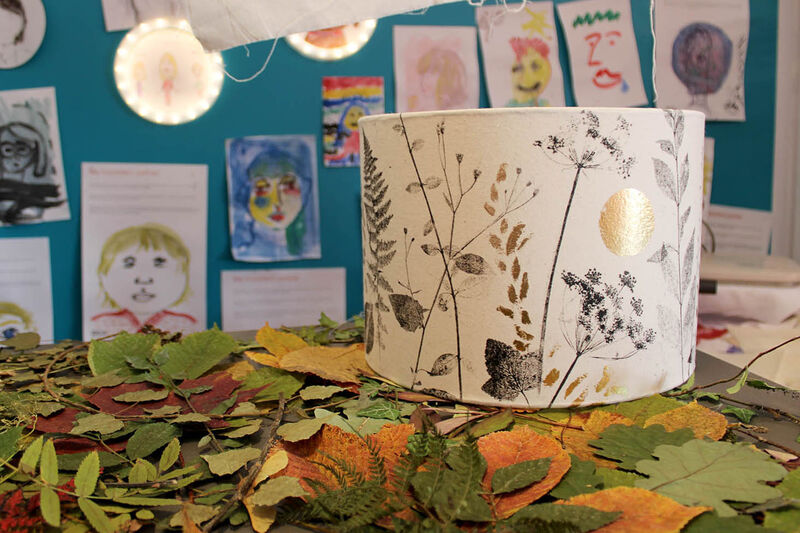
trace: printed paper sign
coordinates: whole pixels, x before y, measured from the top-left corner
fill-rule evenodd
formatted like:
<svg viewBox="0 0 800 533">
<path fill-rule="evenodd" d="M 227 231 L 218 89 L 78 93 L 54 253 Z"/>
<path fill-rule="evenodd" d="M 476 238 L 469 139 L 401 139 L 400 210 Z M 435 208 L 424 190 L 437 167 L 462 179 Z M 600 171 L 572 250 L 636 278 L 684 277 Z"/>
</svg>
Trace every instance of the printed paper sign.
<svg viewBox="0 0 800 533">
<path fill-rule="evenodd" d="M 583 0 L 556 5 L 568 46 L 574 94 L 577 104 L 581 106 L 599 106 L 620 107 L 646 105 L 648 101 L 644 90 L 635 35 L 633 28 L 630 0 Z"/>
<path fill-rule="evenodd" d="M 559 58 L 558 39 L 556 33 L 552 2 L 530 2 L 518 13 L 519 5 L 509 5 L 485 6 L 476 8 L 476 19 L 479 29 L 484 73 L 492 107 L 543 106 L 561 106 L 565 105 L 563 79 Z"/>
<path fill-rule="evenodd" d="M 222 272 L 222 318 L 223 328 L 228 331 L 254 330 L 263 326 L 266 320 L 275 328 L 281 325 L 294 326 L 317 324 L 321 311 L 337 322 L 345 321 L 345 268 L 239 270 Z"/>
<path fill-rule="evenodd" d="M 744 75 L 749 33 L 749 0 L 656 0 L 655 18 L 657 106 L 664 108 L 695 109 L 706 113 L 706 120 L 745 121 L 744 84 Z"/>
<path fill-rule="evenodd" d="M 62 220 L 68 220 L 70 215 L 65 184 L 54 87 L 0 92 L 0 225 L 20 224 Z"/>
<path fill-rule="evenodd" d="M 135 332 L 145 326 L 152 326 L 162 330 L 187 333 L 204 330 L 206 326 L 207 167 L 203 165 L 84 163 L 82 167 L 82 267 L 83 289 L 83 333 L 85 339 L 101 337 L 121 330 Z"/>
<path fill-rule="evenodd" d="M 396 108 L 397 112 L 477 108 L 479 104 L 479 75 L 475 27 L 437 26 L 394 26 L 394 60 L 396 87 Z"/>
<path fill-rule="evenodd" d="M 17 238 L 0 240 L 0 248 L 3 252 L 0 256 L 0 340 L 11 338 L 22 332 L 37 332 L 44 343 L 51 343 L 54 339 L 49 242 L 47 238 Z"/>
<path fill-rule="evenodd" d="M 108 32 L 129 29 L 142 22 L 161 17 L 178 18 L 186 19 L 188 14 L 181 0 L 102 0 L 102 5 L 106 29 Z"/>
<path fill-rule="evenodd" d="M 356 167 L 360 166 L 358 119 L 364 116 L 384 113 L 384 83 L 382 77 L 324 77 L 322 81 L 323 131 L 324 165 L 330 167 Z"/>
<path fill-rule="evenodd" d="M 768 253 L 770 241 L 772 224 L 772 213 L 767 211 L 710 204 L 707 219 L 713 233 L 716 253 L 737 254 L 757 254 L 764 255 Z"/>
</svg>

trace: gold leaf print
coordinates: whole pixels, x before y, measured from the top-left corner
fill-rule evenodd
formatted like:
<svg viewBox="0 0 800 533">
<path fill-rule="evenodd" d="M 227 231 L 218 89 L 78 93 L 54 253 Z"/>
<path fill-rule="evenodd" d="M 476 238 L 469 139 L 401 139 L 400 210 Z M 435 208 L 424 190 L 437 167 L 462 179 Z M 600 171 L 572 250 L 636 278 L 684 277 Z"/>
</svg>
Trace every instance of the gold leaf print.
<svg viewBox="0 0 800 533">
<path fill-rule="evenodd" d="M 516 339 L 513 343 L 514 347 L 521 352 L 526 352 L 529 346 L 529 343 L 524 343 Z"/>
<path fill-rule="evenodd" d="M 565 400 L 581 383 L 588 375 L 584 373 L 570 383 L 565 392 L 564 396 Z"/>
<path fill-rule="evenodd" d="M 514 315 L 514 311 L 506 307 L 502 306 L 498 306 L 497 309 L 499 312 L 508 317 L 513 319 Z"/>
<path fill-rule="evenodd" d="M 493 234 L 491 234 L 489 238 L 490 243 L 495 249 L 500 250 L 502 249 L 502 243 L 501 239 L 497 236 Z"/>
<path fill-rule="evenodd" d="M 553 368 L 548 374 L 543 382 L 545 386 L 552 386 L 557 380 L 560 375 L 559 369 Z"/>
<path fill-rule="evenodd" d="M 531 324 L 531 321 L 527 310 L 523 310 L 521 313 L 521 322 L 526 325 Z"/>
<path fill-rule="evenodd" d="M 503 272 L 505 272 L 507 268 L 506 264 L 502 261 L 498 261 L 498 264 L 497 262 L 499 269 Z"/>
<path fill-rule="evenodd" d="M 515 327 L 518 337 L 524 340 L 531 341 L 534 337 L 530 334 L 522 329 L 517 325 L 515 325 Z"/>
<path fill-rule="evenodd" d="M 490 198 L 492 202 L 496 202 L 498 199 L 498 193 L 495 184 L 492 184 L 490 190 Z"/>
<path fill-rule="evenodd" d="M 570 407 L 576 407 L 582 404 L 586 397 L 588 392 L 588 389 L 584 389 L 581 393 L 572 403 Z"/>
<path fill-rule="evenodd" d="M 604 366 L 603 371 L 603 375 L 596 385 L 595 389 L 598 393 L 602 391 L 608 384 L 610 380 L 611 375 L 608 366 Z"/>
<path fill-rule="evenodd" d="M 506 176 L 506 171 L 507 163 L 502 163 L 497 173 L 496 178 L 496 182 L 501 182 L 506 180 L 507 174 Z"/>
<path fill-rule="evenodd" d="M 521 301 L 526 298 L 529 288 L 528 275 L 526 271 L 522 276 L 522 280 L 520 288 L 520 293 L 519 295 Z"/>
<path fill-rule="evenodd" d="M 507 231 L 508 227 L 508 223 L 506 219 L 504 217 L 501 221 L 500 225 L 500 229 L 501 233 L 505 233 Z"/>
<path fill-rule="evenodd" d="M 506 245 L 506 255 L 510 255 L 515 249 L 518 241 L 520 237 L 525 226 L 523 222 L 513 227 L 509 235 Z"/>
<path fill-rule="evenodd" d="M 511 269 L 512 275 L 514 280 L 517 280 L 519 276 L 520 272 L 520 264 L 516 256 L 512 265 L 512 271 Z"/>
<path fill-rule="evenodd" d="M 516 291 L 513 285 L 509 285 L 508 290 L 508 298 L 511 304 L 518 302 L 517 301 L 517 296 Z"/>
<path fill-rule="evenodd" d="M 495 212 L 495 208 L 488 203 L 485 203 L 483 207 L 489 215 L 494 216 Z"/>
</svg>

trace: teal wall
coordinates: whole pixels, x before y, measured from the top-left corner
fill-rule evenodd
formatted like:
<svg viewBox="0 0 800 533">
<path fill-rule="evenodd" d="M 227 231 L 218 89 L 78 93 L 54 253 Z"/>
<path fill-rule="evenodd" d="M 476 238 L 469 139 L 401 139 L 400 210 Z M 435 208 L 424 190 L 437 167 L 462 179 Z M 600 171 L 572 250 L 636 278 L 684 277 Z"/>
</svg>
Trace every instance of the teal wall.
<svg viewBox="0 0 800 533">
<path fill-rule="evenodd" d="M 402 15 L 381 20 L 372 41 L 357 55 L 339 62 L 323 63 L 300 57 L 281 40 L 265 73 L 247 84 L 226 80 L 218 102 L 206 115 L 191 123 L 179 126 L 160 126 L 143 121 L 125 106 L 115 88 L 111 68 L 115 50 L 124 32 L 105 33 L 100 0 L 44 0 L 48 20 L 46 37 L 37 55 L 21 68 L 0 72 L 0 90 L 48 86 L 56 88 L 65 170 L 72 220 L 0 229 L 0 237 L 50 236 L 54 299 L 55 333 L 56 338 L 79 338 L 81 329 L 80 290 L 80 166 L 82 161 L 192 163 L 209 165 L 208 270 L 208 325 L 220 322 L 220 270 L 232 269 L 343 266 L 347 268 L 347 314 L 359 312 L 362 306 L 358 168 L 328 169 L 319 160 L 319 185 L 322 237 L 322 260 L 249 265 L 233 261 L 229 248 L 225 174 L 224 139 L 239 136 L 269 134 L 315 134 L 320 143 L 321 123 L 321 77 L 328 75 L 376 75 L 385 77 L 387 110 L 393 112 L 392 25 L 474 25 L 474 9 L 464 2 L 430 8 L 424 15 Z M 715 173 L 712 202 L 762 209 L 770 209 L 773 146 L 777 16 L 777 0 L 753 0 L 746 72 L 746 123 L 709 123 L 706 134 L 716 138 Z M 647 0 L 631 0 L 645 86 L 652 103 L 652 41 Z M 271 43 L 261 43 L 249 46 L 249 58 L 242 47 L 222 54 L 229 72 L 238 77 L 247 77 L 260 67 Z M 569 71 L 565 52 L 561 60 L 569 89 Z M 481 106 L 486 106 L 485 84 L 481 84 Z M 568 89 L 567 105 L 575 104 Z M 561 50 L 567 50 L 562 37 Z"/>
</svg>

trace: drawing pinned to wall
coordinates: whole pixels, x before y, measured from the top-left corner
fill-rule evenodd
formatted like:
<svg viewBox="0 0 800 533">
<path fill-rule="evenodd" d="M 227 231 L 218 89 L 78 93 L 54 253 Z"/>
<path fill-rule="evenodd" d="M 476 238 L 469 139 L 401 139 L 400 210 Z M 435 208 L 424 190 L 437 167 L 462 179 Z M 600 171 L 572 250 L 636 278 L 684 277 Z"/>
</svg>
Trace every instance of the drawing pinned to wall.
<svg viewBox="0 0 800 533">
<path fill-rule="evenodd" d="M 529 3 L 521 12 L 515 12 L 516 7 L 512 6 L 507 10 L 503 5 L 476 7 L 476 20 L 479 29 L 484 73 L 488 88 L 490 103 L 494 107 L 541 106 L 561 106 L 565 105 L 563 79 L 559 58 L 559 51 L 554 19 L 552 2 Z"/>
<path fill-rule="evenodd" d="M 569 49 L 570 64 L 575 100 L 579 106 L 598 106 L 621 107 L 648 105 L 648 101 L 644 89 L 636 41 L 632 21 L 630 0 L 583 0 L 556 5 Z"/>
<path fill-rule="evenodd" d="M 206 184 L 207 167 L 199 165 L 168 165 L 83 163 L 82 242 L 83 246 L 84 338 L 94 338 L 121 330 L 136 332 L 146 325 L 168 331 L 188 333 L 205 329 Z"/>
<path fill-rule="evenodd" d="M 745 121 L 744 86 L 744 74 L 749 34 L 749 0 L 723 0 L 712 3 L 699 3 L 688 0 L 657 0 L 655 13 L 657 106 L 664 108 L 691 108 L 704 112 L 708 120 Z"/>
<path fill-rule="evenodd" d="M 304 259 L 319 259 L 321 255 L 315 140 L 310 136 L 254 136 L 226 140 L 226 147 L 229 200 L 229 216 L 233 258 L 240 261 L 265 262 Z"/>
<path fill-rule="evenodd" d="M 324 77 L 322 81 L 323 133 L 324 165 L 331 167 L 356 166 L 360 165 L 359 152 L 359 135 L 357 123 L 360 117 L 384 112 L 383 77 Z"/>
<path fill-rule="evenodd" d="M 706 137 L 704 140 L 704 156 L 703 179 L 703 218 L 702 249 L 712 251 L 715 247 L 714 239 L 710 229 L 710 225 L 708 219 L 708 212 L 710 207 L 710 203 L 713 175 L 715 138 Z"/>
<path fill-rule="evenodd" d="M 479 106 L 479 76 L 475 27 L 439 26 L 395 26 L 393 30 L 394 48 L 394 64 L 396 84 L 396 110 L 399 112 L 475 108 Z"/>
<path fill-rule="evenodd" d="M 0 240 L 0 283 L 0 340 L 9 339 L 23 332 L 37 332 L 44 343 L 52 342 L 54 337 L 49 242 L 44 236 L 36 238 L 17 238 Z"/>
<path fill-rule="evenodd" d="M 0 5 L 0 69 L 12 69 L 24 64 L 34 56 L 40 47 L 45 33 L 46 19 L 44 7 L 41 0 L 1 0 Z"/>
<path fill-rule="evenodd" d="M 182 0 L 102 0 L 102 6 L 106 30 L 109 32 L 129 29 L 142 22 L 161 17 L 177 18 L 186 19 L 187 14 Z"/>
<path fill-rule="evenodd" d="M 70 219 L 68 204 L 64 176 L 54 87 L 0 92 L 0 225 L 31 223 Z"/>
<path fill-rule="evenodd" d="M 314 59 L 325 61 L 334 61 L 348 57 L 356 53 L 367 44 L 374 32 L 377 24 L 375 18 L 364 21 L 317 30 L 291 34 L 286 37 L 286 42 L 301 54 Z"/>
</svg>

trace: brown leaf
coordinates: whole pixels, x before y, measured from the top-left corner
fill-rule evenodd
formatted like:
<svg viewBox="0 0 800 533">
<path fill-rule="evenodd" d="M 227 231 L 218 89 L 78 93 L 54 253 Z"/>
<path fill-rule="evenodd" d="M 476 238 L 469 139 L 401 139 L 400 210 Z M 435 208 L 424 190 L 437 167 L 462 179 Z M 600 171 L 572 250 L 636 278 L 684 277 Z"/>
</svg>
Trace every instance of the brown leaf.
<svg viewBox="0 0 800 533">
<path fill-rule="evenodd" d="M 182 522 L 182 529 L 183 533 L 200 533 L 203 531 L 195 523 L 191 518 L 188 511 L 188 506 L 184 505 L 181 510 Z"/>
<path fill-rule="evenodd" d="M 523 339 L 528 341 L 533 340 L 534 336 L 530 334 L 522 329 L 521 329 L 519 325 L 515 325 L 516 332 L 519 338 Z"/>
<path fill-rule="evenodd" d="M 596 448 L 589 446 L 590 441 L 598 439 L 600 434 L 608 427 L 615 424 L 633 425 L 632 421 L 623 415 L 596 410 L 574 414 L 560 422 L 572 427 L 552 426 L 551 431 L 556 438 L 560 440 L 567 451 L 576 455 L 583 460 L 592 460 L 599 466 L 616 469 L 619 463 L 601 458 L 594 455 Z M 581 429 L 571 429 L 577 426 Z"/>
<path fill-rule="evenodd" d="M 499 168 L 499 169 L 496 176 L 496 182 L 500 182 L 505 181 L 507 177 L 507 173 L 506 169 L 508 165 L 506 164 L 508 163 L 503 163 Z"/>
<path fill-rule="evenodd" d="M 603 375 L 596 385 L 594 390 L 599 393 L 607 386 L 610 380 L 611 375 L 607 364 L 603 369 Z"/>
<path fill-rule="evenodd" d="M 499 312 L 508 317 L 513 319 L 514 315 L 514 311 L 506 307 L 502 306 L 498 306 L 497 309 Z"/>
<path fill-rule="evenodd" d="M 280 357 L 285 354 L 308 346 L 305 341 L 293 334 L 274 330 L 267 321 L 264 326 L 258 331 L 255 340 L 262 346 L 275 356 Z"/>
<path fill-rule="evenodd" d="M 364 346 L 363 342 L 344 347 L 313 346 L 300 349 L 288 353 L 281 358 L 280 367 L 285 370 L 315 374 L 325 379 L 343 383 L 360 383 L 359 376 L 364 375 L 373 375 L 372 371 L 366 363 Z"/>
<path fill-rule="evenodd" d="M 525 237 L 520 243 L 517 248 L 517 251 L 521 250 L 524 245 L 529 241 L 529 237 Z"/>
<path fill-rule="evenodd" d="M 526 325 L 527 325 L 531 324 L 531 320 L 530 318 L 527 310 L 523 310 L 521 313 L 521 322 Z"/>
<path fill-rule="evenodd" d="M 560 375 L 559 369 L 553 368 L 546 377 L 543 382 L 545 386 L 552 386 L 556 381 Z"/>
<path fill-rule="evenodd" d="M 584 373 L 569 384 L 564 394 L 565 399 L 570 396 L 570 395 L 577 386 L 579 386 L 582 381 L 588 376 Z"/>
<path fill-rule="evenodd" d="M 504 217 L 501 221 L 500 225 L 500 229 L 501 233 L 505 233 L 507 231 L 508 227 L 508 223 L 506 219 Z"/>
<path fill-rule="evenodd" d="M 614 522 L 594 531 L 594 533 L 677 533 L 693 518 L 713 508 L 709 507 L 689 507 L 682 505 L 667 497 L 640 488 L 626 487 L 616 487 L 596 492 L 575 496 L 569 500 L 556 502 L 565 505 L 587 506 L 605 512 L 621 511 L 622 515 Z"/>
<path fill-rule="evenodd" d="M 570 467 L 570 457 L 553 438 L 540 435 L 527 426 L 517 426 L 511 431 L 503 431 L 495 432 L 480 438 L 477 443 L 480 452 L 487 461 L 487 470 L 483 479 L 483 487 L 487 492 L 491 492 L 491 481 L 494 474 L 498 469 L 529 460 L 551 458 L 550 467 L 547 474 L 542 480 L 527 487 L 506 494 L 494 496 L 495 506 L 494 511 L 497 518 L 505 518 L 545 495 L 558 484 Z"/>
<path fill-rule="evenodd" d="M 508 239 L 506 243 L 506 255 L 511 255 L 512 252 L 515 251 L 516 246 L 519 239 L 525 226 L 525 223 L 519 223 L 513 227 L 509 235 Z"/>
<path fill-rule="evenodd" d="M 485 203 L 483 207 L 484 207 L 485 211 L 491 216 L 494 216 L 496 211 L 495 208 L 488 203 Z"/>
<path fill-rule="evenodd" d="M 513 304 L 517 302 L 517 296 L 516 291 L 513 285 L 509 285 L 507 290 L 508 298 L 509 302 Z"/>
<path fill-rule="evenodd" d="M 524 300 L 527 296 L 529 288 L 528 272 L 523 273 L 522 281 L 520 287 L 520 300 Z"/>
<path fill-rule="evenodd" d="M 517 257 L 515 257 L 513 262 L 511 271 L 513 279 L 517 280 L 520 274 L 520 265 L 519 261 Z"/>
<path fill-rule="evenodd" d="M 492 202 L 496 202 L 499 198 L 497 189 L 495 184 L 493 183 L 490 188 L 490 198 Z"/>
<path fill-rule="evenodd" d="M 490 234 L 489 239 L 490 244 L 496 249 L 499 250 L 503 249 L 502 248 L 502 243 L 501 239 L 497 236 L 493 234 Z"/>
<path fill-rule="evenodd" d="M 518 351 L 523 352 L 527 351 L 529 346 L 529 343 L 525 343 L 519 340 L 515 340 L 512 344 Z"/>
<path fill-rule="evenodd" d="M 498 261 L 498 266 L 501 271 L 504 272 L 507 270 L 507 267 L 504 261 Z"/>
<path fill-rule="evenodd" d="M 688 427 L 694 432 L 695 438 L 701 439 L 707 437 L 719 441 L 725 434 L 727 430 L 727 421 L 724 415 L 710 410 L 694 401 L 681 407 L 651 417 L 645 422 L 644 427 L 659 423 L 669 432 Z"/>
</svg>

